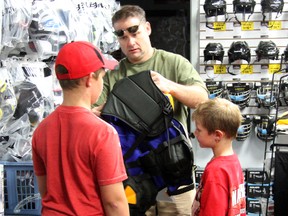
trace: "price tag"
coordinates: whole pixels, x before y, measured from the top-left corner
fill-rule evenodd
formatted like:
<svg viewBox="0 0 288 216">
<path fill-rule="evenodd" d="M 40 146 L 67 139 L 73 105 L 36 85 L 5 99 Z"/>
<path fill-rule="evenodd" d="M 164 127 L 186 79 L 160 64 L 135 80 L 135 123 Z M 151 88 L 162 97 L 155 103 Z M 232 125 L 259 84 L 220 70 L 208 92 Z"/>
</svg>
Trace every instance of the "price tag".
<svg viewBox="0 0 288 216">
<path fill-rule="evenodd" d="M 269 64 L 269 65 L 268 69 L 270 74 L 272 74 L 279 71 L 281 67 L 281 65 L 279 64 Z"/>
<path fill-rule="evenodd" d="M 224 22 L 214 22 L 213 24 L 215 32 L 216 31 L 226 31 L 226 23 Z"/>
<path fill-rule="evenodd" d="M 226 67 L 223 65 L 214 65 L 214 74 L 226 74 Z"/>
<path fill-rule="evenodd" d="M 253 65 L 243 64 L 242 63 L 241 67 L 240 71 L 241 69 L 241 74 L 253 74 Z"/>
<path fill-rule="evenodd" d="M 245 21 L 247 22 L 241 22 L 241 30 L 243 31 L 247 31 L 254 30 L 254 22 L 249 22 Z"/>
<path fill-rule="evenodd" d="M 282 28 L 282 22 L 280 21 L 269 21 L 268 26 L 270 31 L 271 30 L 281 30 Z"/>
</svg>

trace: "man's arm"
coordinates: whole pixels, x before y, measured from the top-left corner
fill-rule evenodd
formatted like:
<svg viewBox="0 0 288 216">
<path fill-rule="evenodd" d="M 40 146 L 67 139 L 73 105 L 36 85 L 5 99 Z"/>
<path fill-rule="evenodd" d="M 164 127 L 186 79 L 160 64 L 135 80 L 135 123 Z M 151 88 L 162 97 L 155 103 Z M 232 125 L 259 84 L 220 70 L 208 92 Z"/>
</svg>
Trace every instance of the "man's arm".
<svg viewBox="0 0 288 216">
<path fill-rule="evenodd" d="M 110 216 L 129 216 L 129 208 L 127 199 L 124 191 L 124 187 L 122 182 L 121 182 L 113 184 L 104 186 L 100 186 L 100 190 L 101 196 L 102 201 L 105 212 L 105 215 Z"/>
<path fill-rule="evenodd" d="M 44 197 L 47 191 L 46 179 L 46 175 L 44 176 L 36 176 L 38 185 L 38 188 L 42 199 Z"/>
<path fill-rule="evenodd" d="M 160 90 L 164 93 L 168 93 L 175 97 L 178 101 L 191 108 L 195 108 L 199 103 L 208 99 L 208 94 L 207 90 L 200 85 L 195 84 L 193 85 L 182 85 L 174 82 L 165 78 L 157 72 L 151 71 L 151 76 L 154 82 Z"/>
</svg>

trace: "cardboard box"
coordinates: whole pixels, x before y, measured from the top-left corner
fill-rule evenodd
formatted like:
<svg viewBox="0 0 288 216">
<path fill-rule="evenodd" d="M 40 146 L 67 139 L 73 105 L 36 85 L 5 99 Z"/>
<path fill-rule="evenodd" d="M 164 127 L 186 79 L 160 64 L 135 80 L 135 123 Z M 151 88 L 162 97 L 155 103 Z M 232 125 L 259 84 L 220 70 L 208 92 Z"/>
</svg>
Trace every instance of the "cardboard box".
<svg viewBox="0 0 288 216">
<path fill-rule="evenodd" d="M 246 197 L 249 198 L 259 198 L 263 197 L 268 198 L 270 195 L 272 191 L 272 188 L 270 184 L 252 184 L 248 183 L 246 186 Z"/>
<path fill-rule="evenodd" d="M 270 180 L 268 177 L 268 176 L 267 172 L 263 171 L 263 169 L 247 169 L 246 176 L 246 181 L 247 183 L 256 184 L 269 184 Z"/>
<path fill-rule="evenodd" d="M 247 213 L 261 214 L 259 213 L 261 213 L 261 203 L 259 199 L 253 199 L 247 198 L 246 203 L 246 207 Z"/>
</svg>

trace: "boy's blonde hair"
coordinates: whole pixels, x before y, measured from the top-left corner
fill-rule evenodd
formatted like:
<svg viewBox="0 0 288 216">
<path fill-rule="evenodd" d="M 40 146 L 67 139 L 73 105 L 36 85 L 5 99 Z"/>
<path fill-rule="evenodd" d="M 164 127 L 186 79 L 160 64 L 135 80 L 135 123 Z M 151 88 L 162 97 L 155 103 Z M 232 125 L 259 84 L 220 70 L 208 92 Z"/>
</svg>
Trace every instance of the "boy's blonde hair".
<svg viewBox="0 0 288 216">
<path fill-rule="evenodd" d="M 238 106 L 230 101 L 226 99 L 220 98 L 216 98 L 214 99 L 210 99 L 198 105 L 195 110 L 192 114 L 192 120 L 197 121 L 201 123 L 203 127 L 207 129 L 209 134 L 217 130 L 220 130 L 224 132 L 228 138 L 235 138 L 237 134 L 238 129 L 241 124 L 242 118 L 241 112 Z"/>
</svg>

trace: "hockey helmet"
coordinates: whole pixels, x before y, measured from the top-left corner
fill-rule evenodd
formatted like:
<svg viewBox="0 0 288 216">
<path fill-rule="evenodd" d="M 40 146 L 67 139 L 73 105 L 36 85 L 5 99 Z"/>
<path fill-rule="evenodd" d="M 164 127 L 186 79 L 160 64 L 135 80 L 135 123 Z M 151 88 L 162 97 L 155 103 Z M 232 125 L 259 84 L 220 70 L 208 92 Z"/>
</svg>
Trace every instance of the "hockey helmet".
<svg viewBox="0 0 288 216">
<path fill-rule="evenodd" d="M 283 99 L 285 102 L 287 106 L 288 104 L 288 82 L 286 79 L 282 84 L 281 82 L 280 88 L 281 86 L 280 91 L 281 89 L 281 94 L 283 95 Z"/>
<path fill-rule="evenodd" d="M 283 58 L 284 62 L 287 62 L 288 60 L 288 45 L 287 45 L 284 51 L 283 56 L 284 54 L 284 60 Z"/>
<path fill-rule="evenodd" d="M 252 86 L 251 87 L 251 83 L 241 82 L 237 81 L 239 82 L 227 83 L 226 85 L 227 93 L 230 101 L 239 106 L 240 109 L 242 109 L 248 106 L 249 104 Z"/>
<path fill-rule="evenodd" d="M 284 1 L 282 0 L 261 0 L 261 5 L 262 13 L 266 13 L 273 12 L 282 13 L 283 8 L 284 4 Z"/>
<path fill-rule="evenodd" d="M 257 57 L 257 61 L 261 61 L 259 60 L 264 59 L 278 60 L 279 50 L 274 42 L 270 40 L 271 41 L 260 41 L 256 50 L 255 50 Z"/>
<path fill-rule="evenodd" d="M 221 43 L 208 43 L 205 48 L 204 51 L 204 62 L 207 62 L 209 60 L 217 60 L 221 62 L 223 61 L 224 53 L 224 49 Z"/>
<path fill-rule="evenodd" d="M 251 13 L 251 15 L 254 11 L 254 9 L 256 2 L 254 0 L 233 0 L 233 9 L 234 13 Z"/>
<path fill-rule="evenodd" d="M 210 79 L 207 79 L 206 82 L 206 86 L 209 92 L 209 98 L 212 99 L 217 97 L 221 97 L 224 89 L 223 88 L 222 82 L 221 81 L 217 82 Z"/>
<path fill-rule="evenodd" d="M 261 107 L 268 108 L 276 106 L 277 100 L 278 89 L 278 85 L 273 85 L 269 82 L 265 82 L 260 84 L 262 85 L 258 87 L 256 91 L 258 107 Z"/>
<path fill-rule="evenodd" d="M 245 60 L 249 63 L 251 59 L 251 54 L 250 49 L 246 41 L 237 41 L 232 43 L 228 51 L 228 56 L 229 64 L 237 60 Z"/>
<path fill-rule="evenodd" d="M 268 141 L 273 140 L 274 136 L 275 136 L 273 124 L 275 121 L 274 117 L 268 115 L 264 115 L 262 116 L 254 116 L 254 120 L 256 124 L 256 131 L 257 137 L 261 140 L 265 141 L 268 140 Z"/>
<path fill-rule="evenodd" d="M 203 6 L 206 16 L 207 17 L 211 17 L 221 15 L 225 15 L 226 13 L 226 1 L 224 0 L 205 0 L 205 2 Z"/>
<path fill-rule="evenodd" d="M 246 140 L 249 135 L 250 135 L 252 126 L 252 118 L 248 115 L 242 115 L 243 118 L 242 119 L 240 127 L 239 127 L 237 132 L 236 139 L 238 141 L 242 141 Z"/>
</svg>

